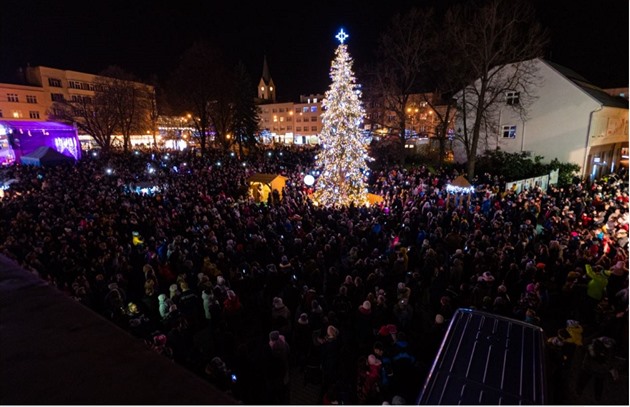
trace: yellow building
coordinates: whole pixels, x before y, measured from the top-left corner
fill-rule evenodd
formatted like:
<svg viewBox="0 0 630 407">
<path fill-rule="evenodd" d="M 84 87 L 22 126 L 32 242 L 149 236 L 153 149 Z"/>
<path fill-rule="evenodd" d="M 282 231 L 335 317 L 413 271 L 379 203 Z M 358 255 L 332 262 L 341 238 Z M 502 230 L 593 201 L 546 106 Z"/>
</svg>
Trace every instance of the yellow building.
<svg viewBox="0 0 630 407">
<path fill-rule="evenodd" d="M 11 120 L 46 120 L 47 116 L 47 106 L 44 102 L 47 96 L 42 88 L 37 86 L 33 86 L 1 83 L 0 86 L 0 118 Z"/>
<path fill-rule="evenodd" d="M 86 73 L 40 66 L 28 66 L 23 72 L 23 80 L 25 84 L 10 84 L 4 83 L 0 84 L 0 117 L 12 120 L 27 120 L 44 121 L 49 119 L 55 101 L 72 100 L 82 97 L 92 97 L 95 93 L 95 87 L 98 82 L 106 80 L 102 76 Z M 132 145 L 141 144 L 152 144 L 153 140 L 151 134 L 147 133 L 132 136 Z M 147 94 L 153 95 L 153 87 L 139 82 L 132 82 L 135 87 L 146 89 Z M 79 134 L 82 143 L 92 146 L 91 136 Z M 121 137 L 114 135 L 116 139 Z"/>
</svg>

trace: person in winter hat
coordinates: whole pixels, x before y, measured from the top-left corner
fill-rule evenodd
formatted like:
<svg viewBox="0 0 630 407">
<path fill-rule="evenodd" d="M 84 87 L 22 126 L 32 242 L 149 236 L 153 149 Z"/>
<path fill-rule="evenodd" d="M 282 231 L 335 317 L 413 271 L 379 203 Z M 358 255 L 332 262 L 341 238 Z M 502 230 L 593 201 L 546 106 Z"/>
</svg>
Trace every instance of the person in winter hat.
<svg viewBox="0 0 630 407">
<path fill-rule="evenodd" d="M 574 344 L 577 346 L 583 346 L 583 336 L 582 338 L 583 329 L 581 325 L 578 321 L 572 320 L 567 320 L 566 326 L 566 330 L 571 337 L 565 340 L 565 342 Z"/>
<path fill-rule="evenodd" d="M 367 358 L 363 356 L 359 358 L 357 373 L 357 398 L 359 404 L 376 404 L 378 400 L 380 375 L 380 368 L 382 363 L 371 353 Z"/>
<path fill-rule="evenodd" d="M 358 307 L 358 311 L 356 312 L 355 323 L 355 328 L 356 336 L 359 346 L 360 351 L 367 351 L 371 345 L 373 338 L 373 319 L 371 303 L 365 300 L 362 305 Z"/>
<path fill-rule="evenodd" d="M 610 271 L 605 271 L 602 266 L 598 265 L 593 267 L 589 264 L 585 264 L 586 274 L 590 279 L 587 285 L 587 297 L 583 304 L 584 308 L 584 323 L 587 325 L 591 325 L 595 323 L 596 307 L 605 295 L 606 287 L 608 283 L 608 276 L 610 275 Z"/>
<path fill-rule="evenodd" d="M 289 404 L 289 390 L 290 368 L 289 364 L 290 358 L 290 348 L 283 335 L 279 331 L 275 330 L 269 333 L 269 347 L 266 353 L 268 370 L 265 373 L 265 378 L 268 402 L 272 404 Z"/>
<path fill-rule="evenodd" d="M 308 314 L 302 313 L 297 320 L 294 326 L 292 339 L 291 343 L 299 366 L 303 368 L 305 367 L 311 346 L 312 342 L 312 335 L 313 331 L 309 323 Z"/>
<path fill-rule="evenodd" d="M 158 296 L 159 306 L 159 311 L 161 318 L 166 318 L 170 312 L 170 308 L 173 304 L 172 299 L 168 298 L 166 294 L 161 294 Z"/>
<path fill-rule="evenodd" d="M 271 318 L 272 320 L 272 329 L 277 330 L 282 334 L 286 336 L 290 334 L 291 328 L 291 312 L 280 297 L 275 297 L 272 302 Z"/>
<path fill-rule="evenodd" d="M 212 316 L 212 310 L 218 308 L 218 302 L 215 298 L 211 289 L 206 289 L 202 291 L 202 297 L 204 313 L 204 316 L 207 322 L 210 323 Z"/>
<path fill-rule="evenodd" d="M 397 286 L 397 299 L 399 300 L 404 299 L 408 301 L 411 295 L 411 290 L 409 287 L 408 288 L 404 282 L 399 282 Z"/>
</svg>

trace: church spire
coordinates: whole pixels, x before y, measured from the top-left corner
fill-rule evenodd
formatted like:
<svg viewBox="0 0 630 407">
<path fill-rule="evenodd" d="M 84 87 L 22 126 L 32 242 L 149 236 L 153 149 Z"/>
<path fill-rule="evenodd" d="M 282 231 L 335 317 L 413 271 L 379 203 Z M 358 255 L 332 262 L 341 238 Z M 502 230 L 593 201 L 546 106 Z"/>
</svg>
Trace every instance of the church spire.
<svg viewBox="0 0 630 407">
<path fill-rule="evenodd" d="M 271 79 L 267 62 L 266 54 L 264 57 L 262 76 L 263 80 L 268 83 Z"/>
<path fill-rule="evenodd" d="M 274 103 L 276 100 L 276 92 L 275 85 L 269 71 L 266 55 L 264 57 L 262 75 L 258 85 L 258 100 L 262 103 Z"/>
</svg>

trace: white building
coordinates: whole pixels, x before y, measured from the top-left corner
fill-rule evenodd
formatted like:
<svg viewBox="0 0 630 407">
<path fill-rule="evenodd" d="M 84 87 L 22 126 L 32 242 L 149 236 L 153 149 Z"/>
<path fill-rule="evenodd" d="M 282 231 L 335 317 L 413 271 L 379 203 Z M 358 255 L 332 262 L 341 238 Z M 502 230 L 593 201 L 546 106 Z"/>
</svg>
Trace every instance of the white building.
<svg viewBox="0 0 630 407">
<path fill-rule="evenodd" d="M 258 96 L 257 101 L 259 112 L 259 127 L 261 134 L 261 142 L 268 143 L 308 145 L 319 144 L 319 134 L 323 125 L 321 121 L 323 95 L 301 95 L 299 103 L 289 102 L 276 102 L 276 91 L 265 57 L 262 75 L 258 85 Z"/>
<path fill-rule="evenodd" d="M 528 151 L 534 156 L 543 156 L 543 162 L 549 162 L 556 158 L 561 162 L 571 162 L 581 166 L 581 176 L 597 177 L 613 171 L 620 165 L 628 166 L 628 100 L 612 96 L 569 69 L 541 59 L 524 62 L 533 64 L 536 78 L 532 81 L 535 85 L 527 89 L 527 96 L 518 89 L 506 92 L 498 107 L 491 112 L 482 128 L 477 154 L 496 149 L 511 153 Z M 463 144 L 455 142 L 454 147 L 456 161 L 466 162 Z M 527 100 L 527 112 L 524 118 L 514 107 Z M 500 68 L 513 73 L 514 63 Z M 463 128 L 461 117 L 456 128 Z M 472 122 L 470 117 L 467 124 Z"/>
</svg>

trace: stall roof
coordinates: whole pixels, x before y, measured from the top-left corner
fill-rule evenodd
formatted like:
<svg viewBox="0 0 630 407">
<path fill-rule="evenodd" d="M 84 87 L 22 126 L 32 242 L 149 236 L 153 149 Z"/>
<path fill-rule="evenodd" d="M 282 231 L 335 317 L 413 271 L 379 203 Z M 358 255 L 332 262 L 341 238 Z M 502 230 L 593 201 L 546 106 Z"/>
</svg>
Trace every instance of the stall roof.
<svg viewBox="0 0 630 407">
<path fill-rule="evenodd" d="M 279 177 L 286 180 L 287 178 L 283 176 L 278 174 L 273 174 L 260 173 L 250 176 L 247 180 L 247 182 L 258 182 L 262 183 L 267 184 L 271 183 L 274 180 Z"/>
</svg>

